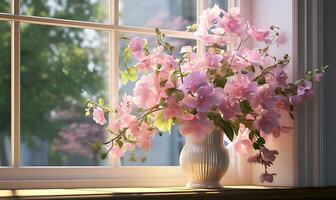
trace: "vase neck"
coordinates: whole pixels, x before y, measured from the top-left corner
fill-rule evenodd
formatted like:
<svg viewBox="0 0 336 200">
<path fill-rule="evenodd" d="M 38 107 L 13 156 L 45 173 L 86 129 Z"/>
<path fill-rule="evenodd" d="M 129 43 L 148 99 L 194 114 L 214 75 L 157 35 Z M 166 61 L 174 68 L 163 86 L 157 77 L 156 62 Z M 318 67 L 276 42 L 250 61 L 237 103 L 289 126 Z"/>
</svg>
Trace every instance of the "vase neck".
<svg viewBox="0 0 336 200">
<path fill-rule="evenodd" d="M 224 141 L 223 140 L 223 132 L 221 130 L 217 130 L 217 129 L 215 130 L 203 140 L 200 140 L 192 136 L 187 136 L 186 138 L 187 142 L 200 144 L 215 145 L 222 145 Z"/>
</svg>

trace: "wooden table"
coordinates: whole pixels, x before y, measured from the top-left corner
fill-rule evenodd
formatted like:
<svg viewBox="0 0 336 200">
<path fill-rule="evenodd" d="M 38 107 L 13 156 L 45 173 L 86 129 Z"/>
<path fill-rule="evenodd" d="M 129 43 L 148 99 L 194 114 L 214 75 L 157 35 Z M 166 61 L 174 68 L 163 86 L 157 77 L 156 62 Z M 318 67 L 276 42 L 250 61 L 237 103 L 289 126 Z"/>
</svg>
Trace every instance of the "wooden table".
<svg viewBox="0 0 336 200">
<path fill-rule="evenodd" d="M 122 200 L 126 199 L 137 200 L 147 199 L 150 200 L 154 199 L 165 200 L 189 200 L 187 199 L 194 200 L 199 199 L 203 200 L 212 199 L 234 200 L 243 199 L 253 200 L 274 199 L 300 199 L 304 200 L 311 199 L 332 199 L 336 200 L 336 187 L 312 188 L 276 188 L 253 186 L 227 186 L 222 189 L 206 190 L 202 189 L 196 190 L 190 190 L 182 187 L 158 188 L 99 188 L 77 189 L 49 189 L 17 190 L 0 190 L 0 199 L 79 199 L 109 199 L 113 200 L 115 199 Z"/>
</svg>

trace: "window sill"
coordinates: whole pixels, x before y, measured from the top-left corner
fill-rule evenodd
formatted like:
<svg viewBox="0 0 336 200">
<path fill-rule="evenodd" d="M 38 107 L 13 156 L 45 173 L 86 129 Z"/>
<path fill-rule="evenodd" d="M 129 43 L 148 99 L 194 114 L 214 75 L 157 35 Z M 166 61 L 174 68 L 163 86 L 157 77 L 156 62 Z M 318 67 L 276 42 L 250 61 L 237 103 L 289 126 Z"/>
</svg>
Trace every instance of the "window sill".
<svg viewBox="0 0 336 200">
<path fill-rule="evenodd" d="M 277 187 L 247 186 L 227 186 L 222 189 L 216 189 L 208 190 L 204 189 L 190 190 L 182 187 L 142 188 L 103 188 L 81 189 L 51 189 L 17 190 L 0 190 L 0 198 L 3 199 L 77 199 L 116 199 L 120 200 L 125 199 L 156 199 L 160 198 L 161 200 L 168 199 L 195 199 L 196 196 L 199 199 L 243 199 L 248 197 L 249 200 L 258 199 L 336 199 L 336 187 L 314 188 L 299 188 Z"/>
</svg>

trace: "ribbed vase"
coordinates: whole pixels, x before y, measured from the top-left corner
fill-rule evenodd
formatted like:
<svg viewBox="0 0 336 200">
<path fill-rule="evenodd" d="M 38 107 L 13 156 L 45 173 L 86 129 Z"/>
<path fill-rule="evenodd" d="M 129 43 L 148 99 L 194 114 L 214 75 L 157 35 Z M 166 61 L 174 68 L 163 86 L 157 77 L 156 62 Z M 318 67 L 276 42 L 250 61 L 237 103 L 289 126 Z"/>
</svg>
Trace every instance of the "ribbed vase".
<svg viewBox="0 0 336 200">
<path fill-rule="evenodd" d="M 219 188 L 223 186 L 220 183 L 221 178 L 223 177 L 228 168 L 229 164 L 229 155 L 227 150 L 224 146 L 223 133 L 221 130 L 215 130 L 205 139 L 201 141 L 196 139 L 191 136 L 186 136 L 186 143 L 181 152 L 180 157 L 180 165 L 185 174 L 185 175 L 188 180 L 187 186 L 185 187 L 192 188 Z"/>
</svg>

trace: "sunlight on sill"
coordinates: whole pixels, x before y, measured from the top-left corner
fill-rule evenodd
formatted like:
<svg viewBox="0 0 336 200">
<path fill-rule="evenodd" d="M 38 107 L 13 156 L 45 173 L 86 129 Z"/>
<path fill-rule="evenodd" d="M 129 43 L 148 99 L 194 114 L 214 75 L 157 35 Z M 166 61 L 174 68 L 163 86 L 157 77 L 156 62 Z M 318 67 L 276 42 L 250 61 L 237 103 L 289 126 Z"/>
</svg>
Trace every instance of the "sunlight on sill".
<svg viewBox="0 0 336 200">
<path fill-rule="evenodd" d="M 0 197 L 25 197 L 44 196 L 48 196 L 81 195 L 103 195 L 124 194 L 133 194 L 156 193 L 162 193 L 177 194 L 175 193 L 192 194 L 201 191 L 207 193 L 217 193 L 221 192 L 217 189 L 188 189 L 184 187 L 158 187 L 154 188 L 98 188 L 76 189 L 35 189 L 13 190 L 0 190 Z M 274 189 L 275 187 L 257 186 L 226 186 L 222 189 L 258 189 L 256 190 L 263 189 Z M 287 188 L 285 187 L 276 187 L 277 188 Z"/>
</svg>

